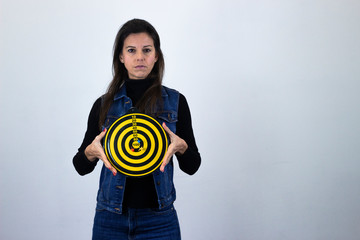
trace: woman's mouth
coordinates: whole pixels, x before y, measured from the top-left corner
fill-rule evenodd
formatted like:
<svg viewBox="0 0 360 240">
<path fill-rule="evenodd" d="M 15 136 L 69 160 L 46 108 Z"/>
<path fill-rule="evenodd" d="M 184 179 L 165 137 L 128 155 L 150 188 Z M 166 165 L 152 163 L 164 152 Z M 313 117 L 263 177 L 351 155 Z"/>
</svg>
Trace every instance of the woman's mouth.
<svg viewBox="0 0 360 240">
<path fill-rule="evenodd" d="M 139 65 L 134 68 L 139 69 L 143 69 L 147 67 L 143 65 Z"/>
</svg>

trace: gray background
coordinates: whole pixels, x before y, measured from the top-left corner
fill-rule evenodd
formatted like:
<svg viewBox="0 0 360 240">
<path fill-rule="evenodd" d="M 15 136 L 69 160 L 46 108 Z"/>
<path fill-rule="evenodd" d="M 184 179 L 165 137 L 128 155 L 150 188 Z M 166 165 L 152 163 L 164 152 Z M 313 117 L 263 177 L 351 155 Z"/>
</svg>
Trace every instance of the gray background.
<svg viewBox="0 0 360 240">
<path fill-rule="evenodd" d="M 359 172 L 360 136 L 359 82 L 360 78 L 360 2 L 356 0 L 299 0 L 177 1 L 92 1 L 0 0 L 0 154 L 1 158 L 0 179 L 0 239 L 90 239 L 100 167 L 85 177 L 78 176 L 72 165 L 72 158 L 81 142 L 85 131 L 88 114 L 93 103 L 105 90 L 111 78 L 111 59 L 113 42 L 117 31 L 124 22 L 135 17 L 147 19 L 155 26 L 161 37 L 166 63 L 165 85 L 179 90 L 187 97 L 192 113 L 194 130 L 203 161 L 201 168 L 197 174 L 190 177 L 176 169 L 175 180 L 178 196 L 176 203 L 181 224 L 183 239 L 246 239 L 250 240 L 287 239 L 360 239 L 360 176 Z"/>
</svg>

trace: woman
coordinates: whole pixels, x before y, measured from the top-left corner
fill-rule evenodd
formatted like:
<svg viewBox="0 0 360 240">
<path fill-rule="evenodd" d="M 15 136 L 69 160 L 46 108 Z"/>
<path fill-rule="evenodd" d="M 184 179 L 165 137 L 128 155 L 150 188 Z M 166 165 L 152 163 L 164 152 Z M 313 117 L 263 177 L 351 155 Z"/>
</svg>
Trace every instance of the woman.
<svg viewBox="0 0 360 240">
<path fill-rule="evenodd" d="M 73 160 L 74 167 L 81 176 L 93 171 L 99 159 L 104 163 L 101 173 L 93 231 L 93 239 L 180 239 L 180 231 L 178 219 L 173 204 L 176 197 L 173 182 L 173 166 L 172 155 L 176 155 L 181 170 L 191 175 L 198 170 L 201 160 L 195 140 L 192 128 L 190 112 L 187 102 L 184 96 L 175 90 L 162 86 L 162 80 L 164 69 L 164 61 L 161 49 L 159 36 L 153 26 L 144 20 L 134 19 L 124 24 L 118 32 L 114 45 L 113 68 L 113 79 L 106 93 L 95 102 L 91 110 L 88 121 L 88 125 L 83 142 Z M 167 152 L 159 169 L 144 177 L 138 178 L 128 177 L 116 171 L 105 155 L 102 143 L 107 128 L 119 117 L 125 114 L 132 107 L 136 107 L 139 111 L 152 116 L 163 126 L 170 140 Z"/>
</svg>

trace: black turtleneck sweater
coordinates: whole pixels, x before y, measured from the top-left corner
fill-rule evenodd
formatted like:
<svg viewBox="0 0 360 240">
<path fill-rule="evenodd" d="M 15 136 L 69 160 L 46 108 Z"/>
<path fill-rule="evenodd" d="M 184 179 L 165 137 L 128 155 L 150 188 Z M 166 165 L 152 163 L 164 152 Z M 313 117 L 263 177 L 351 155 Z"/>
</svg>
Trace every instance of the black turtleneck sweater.
<svg viewBox="0 0 360 240">
<path fill-rule="evenodd" d="M 197 171 L 201 163 L 201 159 L 195 140 L 192 128 L 190 111 L 186 100 L 184 96 L 180 93 L 178 113 L 178 121 L 176 124 L 176 134 L 181 138 L 185 140 L 188 145 L 188 148 L 183 155 L 177 155 L 180 169 L 186 173 L 192 175 Z M 126 181 L 125 191 L 123 205 L 126 207 L 139 208 L 158 207 L 156 191 L 152 174 L 142 177 L 136 178 L 128 177 Z M 92 162 L 87 159 L 84 153 L 85 149 L 94 139 L 100 132 L 98 125 L 101 105 L 101 97 L 95 101 L 89 115 L 87 129 L 82 143 L 76 155 L 74 156 L 73 161 L 75 168 L 80 175 L 84 175 L 93 171 L 98 161 L 98 159 Z M 150 87 L 152 82 L 147 79 L 142 80 L 126 80 L 125 83 L 127 92 L 127 96 L 131 98 L 134 107 L 144 94 L 146 90 Z"/>
</svg>

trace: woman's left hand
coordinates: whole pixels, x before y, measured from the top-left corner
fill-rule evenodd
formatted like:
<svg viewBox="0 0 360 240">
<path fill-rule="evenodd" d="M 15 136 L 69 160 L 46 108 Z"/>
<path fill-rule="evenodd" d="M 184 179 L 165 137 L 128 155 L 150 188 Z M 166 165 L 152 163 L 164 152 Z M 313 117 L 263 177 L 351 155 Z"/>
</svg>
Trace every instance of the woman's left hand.
<svg viewBox="0 0 360 240">
<path fill-rule="evenodd" d="M 165 130 L 168 134 L 170 139 L 170 144 L 166 153 L 164 157 L 162 165 L 161 164 L 160 171 L 164 173 L 165 167 L 169 162 L 172 156 L 176 153 L 182 154 L 187 150 L 188 146 L 186 142 L 175 134 L 167 127 L 165 123 L 162 124 L 162 125 Z"/>
</svg>

